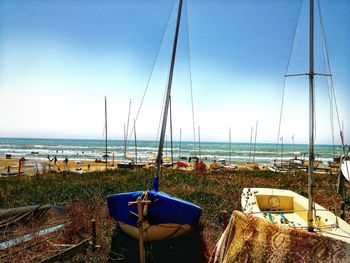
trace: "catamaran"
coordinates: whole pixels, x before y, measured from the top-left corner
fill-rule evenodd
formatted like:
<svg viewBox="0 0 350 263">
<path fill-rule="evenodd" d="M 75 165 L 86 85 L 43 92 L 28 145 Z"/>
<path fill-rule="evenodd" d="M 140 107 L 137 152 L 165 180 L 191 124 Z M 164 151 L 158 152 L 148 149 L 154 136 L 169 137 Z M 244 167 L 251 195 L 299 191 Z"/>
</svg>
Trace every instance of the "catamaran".
<svg viewBox="0 0 350 263">
<path fill-rule="evenodd" d="M 309 141 L 308 167 L 308 199 L 292 191 L 279 189 L 265 188 L 244 188 L 241 197 L 241 205 L 244 213 L 250 214 L 254 216 L 259 217 L 284 226 L 296 228 L 307 229 L 308 231 L 318 233 L 350 244 L 350 225 L 340 218 L 325 208 L 315 203 L 313 197 L 314 185 L 313 178 L 315 158 L 314 149 L 315 125 L 314 102 L 314 75 L 331 76 L 327 74 L 314 73 L 314 0 L 310 0 L 310 15 L 309 26 L 310 30 L 309 41 L 309 72 L 305 74 L 287 75 L 285 76 L 296 76 L 307 75 L 309 78 Z"/>
</svg>

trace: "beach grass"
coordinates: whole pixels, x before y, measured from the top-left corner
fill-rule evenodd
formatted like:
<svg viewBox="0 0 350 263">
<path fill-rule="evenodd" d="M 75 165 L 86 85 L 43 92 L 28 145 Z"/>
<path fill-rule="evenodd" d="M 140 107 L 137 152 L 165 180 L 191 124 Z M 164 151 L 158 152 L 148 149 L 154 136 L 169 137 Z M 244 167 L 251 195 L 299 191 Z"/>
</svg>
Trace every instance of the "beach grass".
<svg viewBox="0 0 350 263">
<path fill-rule="evenodd" d="M 0 183 L 0 208 L 7 208 L 37 204 L 56 204 L 65 207 L 71 222 L 70 227 L 66 228 L 65 242 L 79 242 L 82 238 L 90 236 L 90 220 L 96 219 L 98 228 L 98 242 L 102 247 L 92 254 L 85 259 L 90 262 L 107 262 L 110 245 L 110 238 L 115 226 L 107 211 L 106 196 L 110 194 L 139 190 L 145 190 L 151 187 L 154 171 L 134 169 L 136 170 L 115 170 L 77 174 L 66 172 L 45 174 L 30 176 L 21 176 L 1 178 Z M 200 173 L 172 170 L 164 170 L 160 182 L 160 190 L 193 203 L 201 206 L 203 211 L 200 224 L 201 233 L 203 240 L 203 254 L 208 258 L 218 239 L 224 229 L 233 210 L 241 210 L 241 192 L 244 187 L 269 187 L 287 189 L 294 191 L 305 196 L 307 192 L 307 173 L 293 173 L 278 174 L 268 171 L 221 171 Z M 315 200 L 321 205 L 334 211 L 335 207 L 339 212 L 340 199 L 335 193 L 337 177 L 329 175 L 315 175 Z"/>
</svg>

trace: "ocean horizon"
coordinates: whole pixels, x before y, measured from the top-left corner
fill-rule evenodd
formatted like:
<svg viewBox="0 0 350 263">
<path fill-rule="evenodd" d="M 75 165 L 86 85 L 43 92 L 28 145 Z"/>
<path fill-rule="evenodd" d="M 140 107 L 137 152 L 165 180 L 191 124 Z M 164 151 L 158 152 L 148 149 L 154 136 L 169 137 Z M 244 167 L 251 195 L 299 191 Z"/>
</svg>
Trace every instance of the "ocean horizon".
<svg viewBox="0 0 350 263">
<path fill-rule="evenodd" d="M 255 162 L 262 165 L 272 165 L 274 160 L 289 159 L 296 157 L 300 158 L 307 158 L 308 144 L 294 144 L 256 143 L 254 148 L 254 143 L 244 142 L 211 142 L 201 141 L 200 143 L 191 141 L 173 141 L 172 146 L 170 142 L 166 141 L 164 145 L 164 157 L 171 157 L 171 147 L 175 161 L 182 157 L 199 157 L 206 162 L 211 162 L 218 159 L 225 159 L 230 163 L 236 163 Z M 105 153 L 105 140 L 101 139 L 65 139 L 43 138 L 10 138 L 0 137 L 0 157 L 4 158 L 8 154 L 14 157 L 23 157 L 40 161 L 56 156 L 59 160 L 67 157 L 72 160 L 92 160 L 101 158 Z M 136 142 L 137 156 L 138 160 L 146 161 L 157 156 L 158 142 L 153 140 L 141 140 Z M 335 157 L 340 155 L 342 150 L 340 145 L 335 145 L 315 144 L 315 151 L 316 159 L 321 161 L 326 164 Z M 108 140 L 107 149 L 110 161 L 113 157 L 117 160 L 124 160 L 125 146 L 124 140 Z M 132 159 L 135 155 L 135 143 L 133 139 L 127 142 L 126 155 Z"/>
</svg>

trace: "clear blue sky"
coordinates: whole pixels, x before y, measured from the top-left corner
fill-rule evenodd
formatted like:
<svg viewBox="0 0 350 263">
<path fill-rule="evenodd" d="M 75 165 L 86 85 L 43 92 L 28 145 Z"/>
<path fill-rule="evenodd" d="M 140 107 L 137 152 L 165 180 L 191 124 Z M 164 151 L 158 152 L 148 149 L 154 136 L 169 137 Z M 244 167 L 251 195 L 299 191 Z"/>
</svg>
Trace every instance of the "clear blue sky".
<svg viewBox="0 0 350 263">
<path fill-rule="evenodd" d="M 155 139 L 167 76 L 178 1 L 168 0 L 91 0 L 83 1 L 71 0 L 0 0 L 0 137 L 101 138 L 103 133 L 104 113 L 104 95 L 108 97 L 109 138 L 114 139 L 123 139 L 123 124 L 127 119 L 129 99 L 133 100 L 131 113 L 132 119 L 136 114 L 170 15 L 170 21 L 168 25 L 137 125 L 137 131 L 139 139 Z M 228 127 L 232 128 L 232 141 L 249 141 L 251 127 L 258 120 L 258 142 L 276 142 L 284 74 L 286 68 L 301 0 L 239 0 L 231 1 L 187 0 L 184 5 L 174 77 L 172 101 L 174 135 L 177 140 L 181 127 L 183 139 L 193 140 L 191 112 L 189 61 L 190 53 L 196 127 L 200 125 L 201 139 L 207 141 L 228 141 Z M 347 144 L 350 138 L 349 102 L 350 62 L 350 0 L 320 0 L 340 117 L 343 122 Z M 286 143 L 291 142 L 291 136 L 295 134 L 295 143 L 306 143 L 308 136 L 308 78 L 288 79 L 281 134 Z M 308 70 L 307 15 L 308 1 L 303 1 L 289 73 L 304 73 Z M 316 83 L 316 104 L 317 120 L 316 143 L 331 143 L 328 95 L 325 77 L 318 77 Z M 325 66 L 320 38 L 319 22 L 316 22 L 316 71 L 323 74 Z M 336 142 L 339 142 L 338 127 L 336 122 Z M 188 49 L 187 27 L 189 34 L 190 50 Z"/>
</svg>

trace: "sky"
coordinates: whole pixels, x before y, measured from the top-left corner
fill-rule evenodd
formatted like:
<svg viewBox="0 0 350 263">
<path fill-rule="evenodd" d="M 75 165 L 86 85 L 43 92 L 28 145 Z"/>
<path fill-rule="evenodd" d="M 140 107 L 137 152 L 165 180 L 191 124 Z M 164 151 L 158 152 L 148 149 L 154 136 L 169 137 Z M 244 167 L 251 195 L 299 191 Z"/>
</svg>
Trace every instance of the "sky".
<svg viewBox="0 0 350 263">
<path fill-rule="evenodd" d="M 122 140 L 128 117 L 129 101 L 131 100 L 130 125 L 136 117 L 146 86 L 147 90 L 136 124 L 137 139 L 156 139 L 170 62 L 178 2 L 171 0 L 0 0 L 0 137 L 63 138 L 102 139 L 104 131 L 104 96 L 107 96 L 108 120 L 108 138 Z M 181 128 L 182 140 L 198 139 L 198 125 L 201 141 L 228 141 L 230 127 L 232 142 L 249 142 L 252 129 L 258 120 L 257 142 L 277 142 L 285 73 L 291 53 L 288 74 L 308 72 L 308 1 L 294 0 L 184 0 L 172 89 L 172 123 L 174 140 L 178 140 Z M 321 9 L 340 122 L 344 129 L 345 143 L 349 144 L 350 138 L 349 100 L 350 62 L 350 0 L 319 0 Z M 296 143 L 308 143 L 308 78 L 304 77 L 287 77 L 280 135 L 286 143 L 292 143 L 293 134 Z M 315 83 L 316 105 L 316 143 L 332 145 L 332 135 L 327 78 L 318 76 Z M 327 73 L 322 45 L 318 12 L 316 7 L 315 52 L 315 72 Z M 336 115 L 333 109 L 335 143 L 339 143 L 339 127 Z M 193 126 L 191 96 L 192 85 L 195 132 Z"/>
</svg>

